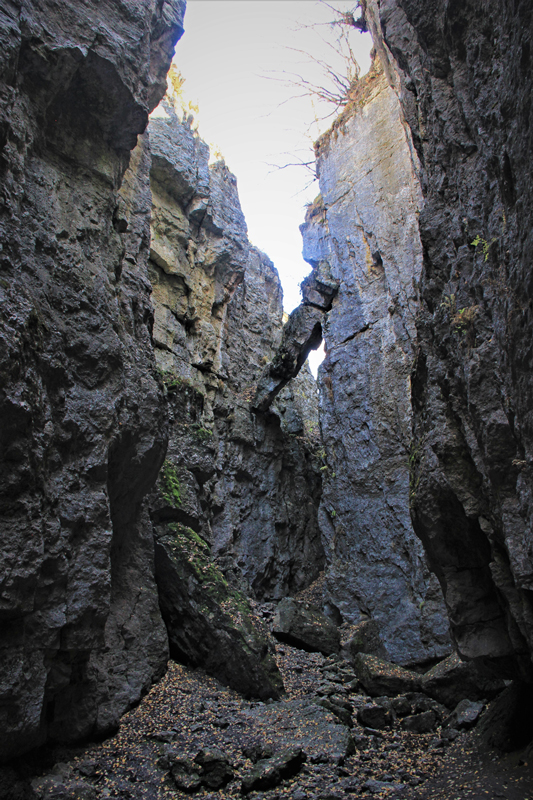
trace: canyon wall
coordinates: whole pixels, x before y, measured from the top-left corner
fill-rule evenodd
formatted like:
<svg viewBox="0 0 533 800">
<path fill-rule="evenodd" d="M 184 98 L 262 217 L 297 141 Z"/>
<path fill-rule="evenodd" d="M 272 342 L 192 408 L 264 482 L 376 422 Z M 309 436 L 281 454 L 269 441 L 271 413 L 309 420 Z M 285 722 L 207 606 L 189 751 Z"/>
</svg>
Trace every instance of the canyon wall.
<svg viewBox="0 0 533 800">
<path fill-rule="evenodd" d="M 310 585 L 323 566 L 324 557 L 317 517 L 321 490 L 316 383 L 306 367 L 291 387 L 287 387 L 267 413 L 253 412 L 251 402 L 259 375 L 280 342 L 283 323 L 282 294 L 278 274 L 267 257 L 249 244 L 234 178 L 222 161 L 208 166 L 209 150 L 187 122 L 180 120 L 171 104 L 163 104 L 149 126 L 152 155 L 151 181 L 153 200 L 150 273 L 155 311 L 154 339 L 156 358 L 169 394 L 171 429 L 168 456 L 182 488 L 181 506 L 174 514 L 208 541 L 218 564 L 232 583 L 256 599 L 278 599 Z M 186 391 L 192 399 L 185 410 L 181 398 Z"/>
<path fill-rule="evenodd" d="M 151 346 L 152 313 L 147 272 L 146 185 L 149 163 L 143 158 L 132 164 L 120 198 L 118 194 L 133 146 L 146 126 L 148 115 L 165 91 L 165 78 L 176 41 L 182 33 L 183 2 L 146 0 L 135 4 L 54 2 L 26 3 L 14 1 L 3 5 L 0 14 L 1 55 L 0 60 L 0 294 L 1 543 L 0 638 L 0 749 L 3 759 L 51 739 L 68 740 L 115 729 L 120 714 L 132 705 L 164 669 L 168 648 L 154 580 L 152 532 L 143 497 L 155 480 L 166 449 L 167 424 Z"/>
<path fill-rule="evenodd" d="M 485 658 L 510 675 L 530 676 L 533 639 L 532 459 L 533 455 L 533 352 L 531 341 L 533 286 L 531 278 L 532 190 L 530 175 L 532 145 L 531 62 L 533 10 L 528 0 L 505 2 L 473 0 L 367 0 L 366 17 L 391 83 L 397 94 L 417 152 L 424 203 L 418 220 L 423 253 L 416 358 L 412 381 L 414 444 L 412 455 L 412 521 L 443 589 L 454 639 L 462 656 Z"/>
<path fill-rule="evenodd" d="M 303 293 L 311 303 L 308 287 L 328 274 L 339 286 L 322 324 L 326 355 L 319 372 L 321 430 L 327 466 L 319 518 L 327 557 L 327 591 L 330 602 L 336 606 L 344 620 L 355 623 L 368 618 L 377 620 L 389 657 L 401 663 L 429 660 L 449 652 L 448 624 L 438 583 L 427 567 L 421 543 L 414 534 L 409 513 L 411 438 L 410 376 L 415 357 L 417 288 L 423 260 L 417 222 L 421 201 L 410 139 L 402 123 L 398 100 L 376 59 L 370 72 L 359 84 L 345 111 L 315 146 L 321 195 L 309 209 L 303 227 L 304 257 L 314 268 Z"/>
</svg>

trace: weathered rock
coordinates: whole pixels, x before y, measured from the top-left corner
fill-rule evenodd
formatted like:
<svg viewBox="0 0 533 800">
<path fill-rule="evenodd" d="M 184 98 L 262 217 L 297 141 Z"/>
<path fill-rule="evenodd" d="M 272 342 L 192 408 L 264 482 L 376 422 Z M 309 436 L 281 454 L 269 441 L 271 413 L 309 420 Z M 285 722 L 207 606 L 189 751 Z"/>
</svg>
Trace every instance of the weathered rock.
<svg viewBox="0 0 533 800">
<path fill-rule="evenodd" d="M 450 716 L 445 722 L 457 729 L 470 729 L 476 724 L 485 706 L 484 702 L 477 702 L 466 699 L 460 701 Z"/>
<path fill-rule="evenodd" d="M 259 760 L 243 779 L 241 788 L 243 795 L 253 791 L 262 791 L 270 789 L 280 784 L 284 780 L 296 776 L 307 759 L 306 753 L 301 748 L 293 748 L 273 755 L 271 758 Z"/>
<path fill-rule="evenodd" d="M 283 690 L 283 684 L 266 636 L 266 630 L 262 631 L 252 614 L 247 599 L 236 590 L 230 587 L 212 558 L 208 544 L 195 532 L 177 523 L 169 523 L 157 527 L 155 546 L 155 573 L 158 586 L 162 614 L 168 630 L 171 656 L 195 666 L 201 666 L 224 683 L 236 689 L 246 696 L 265 698 L 278 697 Z"/>
<path fill-rule="evenodd" d="M 199 751 L 194 759 L 195 764 L 199 765 L 201 770 L 200 775 L 201 783 L 211 789 L 217 790 L 224 787 L 234 777 L 234 770 L 224 753 L 215 747 L 210 749 Z"/>
<path fill-rule="evenodd" d="M 67 741 L 115 729 L 120 715 L 135 703 L 164 668 L 168 652 L 151 566 L 153 554 L 150 526 L 143 500 L 163 460 L 166 441 L 164 406 L 155 376 L 151 334 L 152 313 L 146 267 L 147 152 L 139 148 L 124 179 L 131 153 L 162 93 L 175 42 L 181 33 L 184 2 L 145 0 L 132 11 L 123 3 L 46 2 L 2 6 L 0 76 L 0 215 L 1 261 L 0 378 L 1 458 L 0 501 L 2 553 L 0 752 L 4 759 L 53 739 Z"/>
<path fill-rule="evenodd" d="M 265 705 L 251 710 L 248 715 L 269 731 L 269 741 L 275 750 L 285 750 L 293 747 L 302 748 L 311 763 L 323 763 L 342 764 L 347 756 L 354 752 L 354 744 L 349 728 L 339 722 L 338 718 L 328 710 L 307 699 L 295 699 Z"/>
<path fill-rule="evenodd" d="M 170 769 L 170 773 L 177 789 L 188 793 L 198 791 L 201 787 L 200 768 L 191 758 L 180 758 L 175 760 Z"/>
<path fill-rule="evenodd" d="M 508 752 L 524 747 L 533 740 L 533 719 L 531 713 L 531 706 L 533 699 L 533 691 L 531 686 L 516 682 L 507 687 L 489 706 L 476 727 L 476 736 L 486 746 Z"/>
<path fill-rule="evenodd" d="M 406 716 L 401 720 L 400 725 L 402 729 L 407 731 L 421 734 L 424 733 L 429 733 L 435 729 L 437 722 L 437 714 L 433 711 L 425 711 L 420 713 Z"/>
<path fill-rule="evenodd" d="M 379 625 L 375 620 L 366 620 L 353 627 L 350 638 L 342 644 L 341 650 L 341 654 L 344 659 L 351 662 L 356 654 L 363 653 L 374 655 L 384 659 L 387 659 L 387 653 L 380 636 Z"/>
<path fill-rule="evenodd" d="M 378 623 L 388 657 L 404 665 L 446 654 L 450 649 L 444 604 L 436 579 L 429 574 L 422 548 L 412 528 L 409 509 L 409 469 L 411 433 L 410 375 L 415 357 L 416 284 L 423 264 L 417 223 L 420 195 L 410 139 L 403 124 L 398 100 L 376 60 L 372 71 L 361 81 L 356 97 L 316 146 L 321 195 L 309 209 L 302 229 L 305 259 L 312 265 L 317 283 L 325 271 L 340 286 L 322 323 L 327 355 L 319 371 L 321 429 L 326 453 L 325 483 L 319 519 L 326 551 L 328 599 L 347 622 L 356 623 L 369 616 Z"/>
<path fill-rule="evenodd" d="M 353 726 L 353 722 L 351 713 L 352 709 L 349 704 L 340 703 L 332 697 L 322 698 L 316 701 L 318 705 L 324 708 L 334 714 L 340 722 L 350 728 Z"/>
<path fill-rule="evenodd" d="M 372 696 L 379 696 L 383 695 L 392 696 L 412 691 L 419 691 L 421 682 L 419 675 L 375 656 L 364 654 L 357 654 L 353 661 L 355 671 L 360 682 L 368 694 Z"/>
<path fill-rule="evenodd" d="M 171 510 L 154 499 L 154 521 L 166 516 L 193 528 L 213 543 L 213 551 L 226 575 L 239 587 L 261 599 L 278 598 L 308 586 L 322 569 L 324 556 L 317 519 L 321 481 L 319 460 L 313 456 L 318 442 L 318 412 L 315 382 L 307 369 L 266 414 L 253 413 L 250 402 L 262 369 L 280 343 L 283 323 L 282 294 L 277 272 L 267 257 L 248 242 L 235 179 L 222 162 L 208 167 L 208 148 L 186 122 L 181 122 L 171 104 L 165 103 L 151 121 L 153 214 L 150 273 L 154 288 L 156 356 L 167 391 L 171 424 L 169 454 L 182 490 L 182 503 Z"/>
<path fill-rule="evenodd" d="M 340 647 L 340 635 L 338 629 L 325 614 L 311 604 L 285 597 L 277 606 L 272 626 L 272 632 L 279 640 L 310 651 L 317 651 L 327 655 L 338 651 Z"/>
<path fill-rule="evenodd" d="M 382 706 L 374 704 L 365 704 L 358 708 L 357 713 L 357 718 L 360 724 L 367 727 L 377 729 L 387 729 L 391 727 L 394 721 L 394 716 L 390 711 Z"/>
<path fill-rule="evenodd" d="M 530 470 L 533 457 L 533 354 L 530 337 L 532 311 L 530 261 L 533 202 L 529 168 L 531 153 L 531 43 L 533 17 L 530 3 L 519 2 L 503 7 L 495 0 L 445 4 L 435 0 L 392 0 L 384 4 L 369 0 L 367 17 L 377 45 L 399 97 L 420 161 L 424 207 L 418 224 L 424 253 L 420 285 L 420 311 L 417 323 L 418 353 L 412 382 L 415 438 L 412 478 L 413 523 L 443 588 L 457 650 L 465 658 L 486 658 L 498 663 L 503 675 L 531 675 L 530 653 L 533 648 L 531 521 L 533 508 Z"/>
<path fill-rule="evenodd" d="M 504 689 L 505 685 L 502 679 L 495 676 L 479 665 L 474 662 L 463 662 L 457 654 L 453 654 L 435 666 L 423 675 L 421 688 L 427 694 L 450 708 L 454 708 L 462 699 L 478 700 L 483 699 L 491 699 Z"/>
</svg>

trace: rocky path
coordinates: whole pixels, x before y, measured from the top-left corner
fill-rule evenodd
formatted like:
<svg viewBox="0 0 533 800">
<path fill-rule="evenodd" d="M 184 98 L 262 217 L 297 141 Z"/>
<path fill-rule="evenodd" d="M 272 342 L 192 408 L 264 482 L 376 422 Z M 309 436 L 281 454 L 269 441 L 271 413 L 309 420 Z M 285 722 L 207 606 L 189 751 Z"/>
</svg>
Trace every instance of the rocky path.
<svg viewBox="0 0 533 800">
<path fill-rule="evenodd" d="M 151 690 L 139 706 L 124 717 L 119 734 L 101 743 L 47 754 L 40 763 L 20 762 L 17 782 L 9 769 L 0 780 L 1 800 L 97 800 L 114 797 L 135 800 L 174 800 L 191 797 L 213 800 L 246 796 L 254 800 L 339 800 L 346 797 L 405 798 L 412 800 L 533 800 L 533 773 L 523 753 L 504 758 L 478 749 L 475 734 L 439 726 L 431 733 L 414 733 L 401 729 L 398 719 L 382 729 L 369 728 L 358 722 L 367 712 L 384 726 L 390 713 L 386 699 L 372 700 L 364 695 L 346 661 L 277 644 L 277 657 L 288 694 L 279 702 L 249 702 L 202 673 L 171 662 L 165 678 Z M 46 757 L 57 762 L 51 770 Z"/>
</svg>

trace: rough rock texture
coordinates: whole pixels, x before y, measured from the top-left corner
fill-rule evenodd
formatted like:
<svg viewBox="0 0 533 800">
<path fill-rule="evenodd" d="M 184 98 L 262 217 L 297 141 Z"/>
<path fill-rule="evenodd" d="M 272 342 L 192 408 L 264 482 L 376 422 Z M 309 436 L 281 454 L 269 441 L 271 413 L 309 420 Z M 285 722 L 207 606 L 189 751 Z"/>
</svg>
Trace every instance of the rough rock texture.
<svg viewBox="0 0 533 800">
<path fill-rule="evenodd" d="M 248 601 L 241 593 L 230 587 L 212 558 L 209 545 L 190 529 L 178 523 L 171 522 L 158 527 L 155 545 L 155 567 L 162 613 L 168 629 L 171 655 L 178 660 L 196 666 L 201 666 L 210 674 L 247 697 L 278 698 L 283 690 L 283 683 L 275 662 L 273 649 L 267 637 L 267 630 L 262 630 L 252 615 Z"/>
<path fill-rule="evenodd" d="M 316 385 L 307 367 L 267 412 L 252 412 L 251 403 L 260 374 L 280 343 L 283 318 L 281 289 L 277 273 L 267 257 L 249 244 L 234 177 L 221 161 L 208 167 L 208 148 L 168 104 L 164 104 L 151 121 L 153 215 L 150 272 L 154 290 L 156 355 L 169 401 L 171 429 L 168 457 L 181 488 L 181 502 L 171 517 L 196 530 L 209 542 L 221 568 L 234 584 L 260 598 L 279 598 L 308 586 L 317 576 L 325 560 L 316 515 L 321 490 Z M 158 498 L 153 508 L 156 525 L 168 514 Z"/>
<path fill-rule="evenodd" d="M 444 591 L 454 639 L 462 656 L 492 659 L 506 674 L 531 674 L 530 654 L 533 644 L 532 460 L 533 456 L 533 349 L 530 342 L 533 301 L 531 266 L 533 191 L 530 175 L 532 143 L 531 64 L 533 9 L 527 0 L 503 4 L 496 1 L 370 0 L 367 17 L 393 86 L 398 92 L 421 165 L 421 185 L 425 200 L 419 223 L 423 252 L 420 314 L 417 322 L 418 350 L 412 385 L 415 437 L 412 483 L 413 522 Z"/>
<path fill-rule="evenodd" d="M 402 664 L 429 659 L 449 652 L 448 624 L 438 584 L 427 568 L 422 547 L 413 531 L 409 510 L 409 466 L 411 438 L 410 374 L 413 367 L 417 282 L 423 261 L 417 225 L 420 196 L 412 159 L 411 145 L 401 120 L 399 103 L 377 60 L 347 109 L 316 145 L 321 195 L 309 209 L 303 227 L 304 257 L 314 268 L 306 286 L 308 299 L 313 299 L 312 286 L 327 280 L 339 287 L 322 322 L 327 355 L 319 371 L 320 421 L 326 457 L 325 483 L 319 518 L 327 556 L 327 587 L 330 600 L 352 624 L 368 618 L 376 620 L 389 657 Z"/>
<path fill-rule="evenodd" d="M 277 606 L 272 625 L 272 631 L 275 637 L 280 640 L 309 651 L 317 651 L 327 655 L 340 652 L 340 636 L 337 626 L 319 609 L 309 603 L 296 601 L 289 597 L 283 599 Z"/>
<path fill-rule="evenodd" d="M 118 195 L 132 148 L 145 127 L 148 113 L 161 98 L 173 47 L 182 30 L 183 2 L 146 0 L 134 4 L 65 2 L 15 3 L 4 3 L 0 12 L 0 297 L 0 437 L 1 588 L 0 593 L 0 749 L 3 759 L 51 739 L 70 740 L 94 733 L 107 733 L 163 670 L 168 648 L 152 572 L 153 545 L 143 497 L 155 479 L 166 447 L 166 422 L 155 372 L 151 340 L 152 314 L 146 270 L 147 159 L 141 148 Z"/>
</svg>

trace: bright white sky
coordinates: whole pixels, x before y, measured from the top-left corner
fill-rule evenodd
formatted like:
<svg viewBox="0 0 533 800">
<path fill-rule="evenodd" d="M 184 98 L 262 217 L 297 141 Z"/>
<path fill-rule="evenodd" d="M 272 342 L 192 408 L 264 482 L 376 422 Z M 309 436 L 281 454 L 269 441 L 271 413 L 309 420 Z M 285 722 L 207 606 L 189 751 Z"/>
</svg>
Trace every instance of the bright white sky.
<svg viewBox="0 0 533 800">
<path fill-rule="evenodd" d="M 241 203 L 248 226 L 250 240 L 271 258 L 279 272 L 284 292 L 284 309 L 289 312 L 300 302 L 299 283 L 311 270 L 301 257 L 302 244 L 299 226 L 304 220 L 306 202 L 312 201 L 319 191 L 308 170 L 301 166 L 278 170 L 274 165 L 313 160 L 312 142 L 331 124 L 333 116 L 317 125 L 315 120 L 330 113 L 333 107 L 322 105 L 308 97 L 296 98 L 303 91 L 289 82 L 289 73 L 297 72 L 316 84 L 327 80 L 311 57 L 290 49 L 295 48 L 330 63 L 343 75 L 347 69 L 333 48 L 323 42 L 322 37 L 334 43 L 335 35 L 329 24 L 335 13 L 315 0 L 187 0 L 183 37 L 177 45 L 174 62 L 185 78 L 184 93 L 186 98 L 200 107 L 196 116 L 200 137 L 220 150 L 228 166 L 236 174 Z M 349 39 L 364 74 L 368 70 L 371 38 L 354 29 Z M 332 0 L 332 5 L 343 10 L 353 10 L 356 0 Z"/>
</svg>

